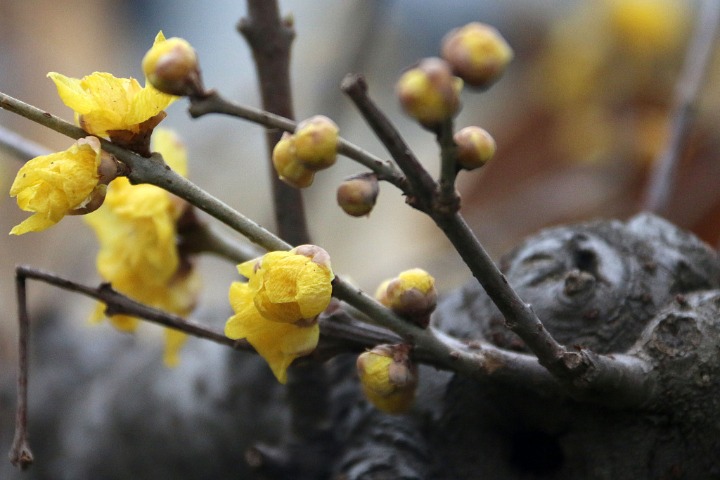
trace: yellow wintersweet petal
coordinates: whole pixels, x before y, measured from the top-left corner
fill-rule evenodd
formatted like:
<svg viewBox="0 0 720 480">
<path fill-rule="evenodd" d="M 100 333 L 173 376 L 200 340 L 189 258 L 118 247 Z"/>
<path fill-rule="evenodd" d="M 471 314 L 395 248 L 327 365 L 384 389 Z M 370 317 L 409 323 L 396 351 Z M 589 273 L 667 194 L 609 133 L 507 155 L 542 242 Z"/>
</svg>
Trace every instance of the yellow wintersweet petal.
<svg viewBox="0 0 720 480">
<path fill-rule="evenodd" d="M 334 276 L 328 265 L 320 265 L 307 256 L 291 252 L 269 252 L 262 258 L 259 269 L 246 264 L 241 265 L 240 272 L 249 275 L 249 286 L 255 291 L 254 304 L 262 315 L 273 321 L 294 323 L 304 319 L 312 319 L 324 310 L 329 304 L 332 292 L 331 283 Z"/>
<path fill-rule="evenodd" d="M 47 75 L 55 83 L 59 95 L 64 103 L 76 112 L 82 126 L 86 131 L 103 137 L 111 130 L 124 130 L 139 132 L 139 124 L 155 116 L 169 106 L 177 97 L 161 93 L 149 85 L 144 88 L 133 78 L 117 78 L 106 72 L 96 72 L 81 79 L 70 78 L 55 72 L 51 72 Z"/>
<path fill-rule="evenodd" d="M 181 262 L 176 241 L 177 230 L 176 223 L 181 208 L 165 190 L 148 184 L 133 185 L 123 176 L 112 181 L 108 188 L 104 204 L 96 211 L 83 217 L 96 233 L 100 246 L 96 262 L 98 270 L 104 280 L 110 282 L 114 289 L 142 303 L 182 316 L 186 315 L 193 310 L 200 288 L 200 276 L 187 264 Z M 186 170 L 186 159 L 177 139 L 172 133 L 158 131 L 160 140 L 156 142 L 156 149 L 182 170 Z M 172 366 L 177 364 L 185 336 L 182 332 L 167 331 L 164 358 L 165 365 Z M 134 330 L 138 320 L 132 317 L 116 315 L 109 319 L 112 324 L 122 330 Z"/>
<path fill-rule="evenodd" d="M 246 339 L 266 361 L 280 383 L 285 384 L 287 380 L 287 369 L 296 358 L 306 355 L 313 351 L 317 345 L 319 337 L 319 327 L 316 323 L 308 327 L 301 327 L 288 323 L 283 323 L 271 321 L 263 317 L 254 307 L 252 290 L 246 283 L 235 282 L 231 285 L 229 296 L 231 305 L 236 312 L 227 322 L 225 328 L 225 335 L 233 339 Z"/>
<path fill-rule="evenodd" d="M 169 367 L 176 367 L 180 361 L 180 351 L 187 340 L 188 336 L 183 332 L 174 329 L 166 328 L 165 331 L 165 348 L 163 358 L 164 364 Z"/>
<path fill-rule="evenodd" d="M 151 143 L 151 148 L 156 151 L 161 152 L 165 161 L 172 170 L 185 177 L 187 176 L 187 153 L 186 148 L 179 136 L 169 129 L 161 128 L 156 128 L 153 133 Z"/>
<path fill-rule="evenodd" d="M 100 163 L 100 145 L 94 137 L 87 137 L 76 142 L 68 150 L 34 158 L 26 163 L 19 171 L 10 189 L 10 195 L 17 198 L 18 205 L 22 210 L 36 212 L 32 216 L 13 228 L 10 233 L 18 235 L 32 231 L 41 231 L 57 223 L 68 213 L 84 205 L 98 185 L 98 167 Z"/>
<path fill-rule="evenodd" d="M 160 30 L 156 36 L 154 40 L 153 46 L 155 46 L 167 40 L 166 39 L 162 30 Z"/>
</svg>

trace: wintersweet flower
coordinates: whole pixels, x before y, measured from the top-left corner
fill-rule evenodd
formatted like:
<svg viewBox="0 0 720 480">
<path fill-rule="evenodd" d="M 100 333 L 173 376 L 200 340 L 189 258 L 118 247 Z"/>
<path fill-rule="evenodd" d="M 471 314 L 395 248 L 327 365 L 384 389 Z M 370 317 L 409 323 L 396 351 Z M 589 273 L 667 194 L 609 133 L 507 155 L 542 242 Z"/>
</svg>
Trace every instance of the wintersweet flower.
<svg viewBox="0 0 720 480">
<path fill-rule="evenodd" d="M 10 196 L 17 197 L 18 206 L 23 210 L 35 213 L 13 228 L 9 234 L 18 235 L 33 231 L 42 231 L 59 222 L 65 215 L 84 212 L 93 199 L 104 194 L 105 185 L 99 184 L 100 176 L 98 169 L 101 163 L 101 151 L 99 141 L 94 137 L 88 137 L 79 140 L 65 151 L 37 157 L 27 162 L 19 171 L 10 189 Z"/>
<path fill-rule="evenodd" d="M 176 223 L 186 206 L 161 188 L 147 184 L 131 185 L 127 178 L 122 177 L 115 180 L 109 185 L 104 205 L 95 212 L 86 216 L 85 220 L 95 231 L 101 246 L 97 258 L 97 268 L 103 279 L 111 283 L 116 290 L 140 302 L 183 316 L 193 310 L 200 287 L 199 277 L 188 260 L 179 254 L 176 242 Z M 186 174 L 186 155 L 177 138 L 169 131 L 161 129 L 155 132 L 154 143 L 155 149 L 162 153 L 169 166 L 181 174 Z M 185 337 L 184 333 L 166 329 L 165 364 L 174 365 L 178 360 L 178 352 Z M 135 331 L 139 320 L 123 315 L 114 315 L 109 319 L 115 327 L 125 331 Z M 94 317 L 97 321 L 103 317 L 104 306 L 99 305 Z"/>
<path fill-rule="evenodd" d="M 107 136 L 114 131 L 129 131 L 133 133 L 140 133 L 143 123 L 162 113 L 177 97 L 160 92 L 149 84 L 142 88 L 135 78 L 116 78 L 110 73 L 96 72 L 81 79 L 71 78 L 51 71 L 48 76 L 55 84 L 62 101 L 75 112 L 77 123 L 88 132 L 100 136 Z"/>
<path fill-rule="evenodd" d="M 334 275 L 331 268 L 329 255 L 322 248 L 312 245 L 302 245 L 291 250 L 270 252 L 259 259 L 246 262 L 238 266 L 239 273 L 248 278 L 248 282 L 234 282 L 230 288 L 229 299 L 235 313 L 226 323 L 225 334 L 232 339 L 246 339 L 268 363 L 279 382 L 285 383 L 287 379 L 286 370 L 295 358 L 309 354 L 317 345 L 320 330 L 315 319 L 330 304 Z"/>
<path fill-rule="evenodd" d="M 300 324 L 272 321 L 262 316 L 255 306 L 254 301 L 255 291 L 246 282 L 233 282 L 230 287 L 229 296 L 230 304 L 236 313 L 227 322 L 225 328 L 225 335 L 232 339 L 246 339 L 267 362 L 278 381 L 282 384 L 287 383 L 287 369 L 296 358 L 309 354 L 316 348 L 319 337 L 319 327 L 316 321 Z"/>
</svg>

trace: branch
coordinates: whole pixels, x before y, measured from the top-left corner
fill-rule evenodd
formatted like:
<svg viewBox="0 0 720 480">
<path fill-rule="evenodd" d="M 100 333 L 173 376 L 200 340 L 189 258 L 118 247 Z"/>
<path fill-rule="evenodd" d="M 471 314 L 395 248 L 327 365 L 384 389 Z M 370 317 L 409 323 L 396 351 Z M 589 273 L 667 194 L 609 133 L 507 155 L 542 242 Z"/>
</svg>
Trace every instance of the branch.
<svg viewBox="0 0 720 480">
<path fill-rule="evenodd" d="M 689 133 L 698 108 L 698 97 L 707 75 L 708 68 L 711 61 L 720 24 L 720 3 L 716 0 L 704 0 L 699 9 L 693 36 L 689 44 L 680 78 L 676 86 L 671 131 L 666 145 L 656 162 L 643 201 L 643 209 L 655 213 L 660 214 L 666 211 L 674 188 L 681 155 L 687 144 Z"/>
<path fill-rule="evenodd" d="M 246 120 L 267 127 L 293 133 L 298 125 L 293 120 L 258 109 L 233 103 L 222 97 L 217 91 L 210 91 L 207 96 L 200 98 L 190 98 L 189 114 L 195 119 L 207 114 L 222 114 Z M 406 187 L 406 179 L 392 164 L 377 157 L 358 146 L 340 137 L 338 144 L 338 153 L 350 158 L 371 170 L 377 175 L 378 179 L 387 181 L 404 191 Z"/>
<path fill-rule="evenodd" d="M 631 368 L 609 357 L 599 357 L 602 361 L 597 361 L 594 356 L 568 351 L 554 342 L 530 308 L 520 300 L 459 215 L 452 215 L 446 222 L 444 231 L 453 233 L 451 239 L 468 263 L 476 277 L 483 277 L 485 267 L 490 273 L 490 280 L 486 289 L 508 320 L 513 331 L 519 334 L 540 358 L 534 348 L 541 352 L 550 351 L 552 356 L 543 355 L 544 366 L 566 385 L 574 381 L 587 390 L 596 385 L 603 385 L 606 370 L 617 367 L 618 371 L 628 370 L 621 383 L 605 385 L 613 391 L 639 398 L 648 393 L 640 373 L 644 368 Z M 161 187 L 187 201 L 245 236 L 251 241 L 268 250 L 289 250 L 290 245 L 165 166 L 159 154 L 146 158 L 100 138 L 103 149 L 112 154 L 130 168 L 129 178 L 136 183 L 148 183 Z M 333 295 L 364 313 L 374 323 L 398 333 L 407 342 L 415 345 L 419 355 L 425 355 L 433 359 L 434 365 L 477 378 L 493 373 L 493 357 L 487 358 L 463 349 L 459 342 L 450 343 L 432 329 L 422 329 L 407 322 L 366 294 L 337 276 L 333 282 Z M 75 139 L 85 137 L 87 132 L 50 114 L 0 92 L 0 106 Z M 511 363 L 514 367 L 531 368 L 530 362 Z M 549 345 L 542 345 L 542 338 L 551 338 Z M 637 389 L 638 395 L 629 395 Z M 606 399 L 598 398 L 601 403 Z"/>
<path fill-rule="evenodd" d="M 27 402 L 29 343 L 29 318 L 27 310 L 25 277 L 18 273 L 16 275 L 16 291 L 18 306 L 19 342 L 18 356 L 19 354 L 17 381 L 17 400 L 16 421 L 14 438 L 9 455 L 11 463 L 15 466 L 25 469 L 33 463 L 33 456 L 28 443 L 27 424 Z"/>
<path fill-rule="evenodd" d="M 341 84 L 341 90 L 349 96 L 388 151 L 406 177 L 409 188 L 405 192 L 408 196 L 408 203 L 424 211 L 430 211 L 430 200 L 427 196 L 428 192 L 435 192 L 436 186 L 435 182 L 412 152 L 399 133 L 387 118 L 373 102 L 369 101 L 367 94 L 367 85 L 362 75 L 347 75 Z"/>
<path fill-rule="evenodd" d="M 293 117 L 292 97 L 290 85 L 290 52 L 295 33 L 290 20 L 281 20 L 277 2 L 270 0 L 247 0 L 248 15 L 238 23 L 237 29 L 245 38 L 251 48 L 257 71 L 262 104 L 263 108 L 269 112 L 291 118 Z M 275 214 L 279 235 L 293 245 L 310 243 L 303 200 L 301 191 L 282 182 L 275 173 L 272 162 L 268 161 L 269 172 L 271 177 Z M 269 160 L 282 132 L 274 129 L 266 129 L 266 140 Z"/>
<path fill-rule="evenodd" d="M 49 154 L 51 152 L 44 147 L 12 131 L 0 126 L 0 148 L 9 154 L 24 162 L 36 157 Z"/>
<path fill-rule="evenodd" d="M 561 382 L 570 393 L 576 395 L 584 390 L 607 389 L 630 402 L 649 396 L 648 386 L 643 383 L 644 368 L 636 368 L 634 363 L 626 365 L 607 357 L 600 357 L 587 350 L 571 351 L 556 341 L 543 325 L 530 306 L 524 302 L 509 284 L 457 210 L 450 209 L 439 200 L 439 193 L 437 185 L 416 159 L 394 126 L 376 104 L 369 98 L 365 81 L 360 75 L 352 75 L 345 78 L 342 89 L 353 101 L 368 123 L 407 177 L 421 207 L 435 222 L 445 234 L 504 317 L 508 327 L 519 336 L 536 356 L 539 363 Z M 436 337 L 430 335 L 417 337 L 417 332 L 403 331 L 399 325 L 393 325 L 391 329 L 406 338 L 411 338 L 418 347 L 431 349 L 434 357 L 442 360 L 448 353 L 448 345 L 442 342 L 435 343 Z M 452 359 L 458 362 L 455 369 L 472 375 L 477 366 L 460 351 L 452 350 Z M 443 138 L 449 135 L 446 124 L 440 134 Z M 611 371 L 624 372 L 628 376 L 612 375 Z M 370 306 L 355 307 L 367 313 Z M 442 144 L 447 148 L 448 139 L 443 139 Z M 613 383 L 609 378 L 616 378 L 619 383 Z M 392 319 L 384 319 L 387 326 Z"/>
</svg>

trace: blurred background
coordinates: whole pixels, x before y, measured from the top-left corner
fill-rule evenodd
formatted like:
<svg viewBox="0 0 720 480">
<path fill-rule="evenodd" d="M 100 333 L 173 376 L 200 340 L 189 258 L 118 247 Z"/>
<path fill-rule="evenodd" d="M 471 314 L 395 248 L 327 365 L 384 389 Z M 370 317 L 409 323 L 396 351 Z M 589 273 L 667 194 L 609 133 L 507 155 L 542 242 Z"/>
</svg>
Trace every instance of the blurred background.
<svg viewBox="0 0 720 480">
<path fill-rule="evenodd" d="M 344 137 L 386 159 L 386 153 L 338 87 L 347 72 L 365 73 L 371 92 L 433 175 L 439 170 L 438 149 L 432 136 L 402 115 L 392 90 L 401 71 L 423 57 L 439 55 L 439 43 L 446 31 L 474 20 L 496 25 L 515 51 L 515 58 L 501 81 L 484 93 L 465 90 L 457 127 L 475 124 L 487 129 L 499 143 L 496 158 L 481 171 L 460 173 L 464 213 L 483 244 L 496 259 L 528 235 L 548 225 L 598 218 L 625 218 L 636 212 L 650 168 L 666 141 L 672 98 L 697 3 L 672 0 L 514 0 L 448 1 L 418 0 L 281 0 L 282 11 L 293 16 L 297 32 L 292 64 L 295 109 L 298 119 L 325 113 L 337 122 Z M 246 11 L 243 1 L 138 0 L 122 2 L 96 1 L 0 0 L 0 91 L 71 120 L 73 114 L 60 101 L 46 72 L 55 71 L 78 78 L 99 70 L 142 79 L 140 60 L 158 32 L 187 39 L 199 53 L 205 84 L 237 102 L 258 107 L 258 88 L 249 50 L 234 28 Z M 313 241 L 329 250 L 335 269 L 371 293 L 380 281 L 410 267 L 423 267 L 436 277 L 441 291 L 453 289 L 471 276 L 432 222 L 408 207 L 395 187 L 382 184 L 378 205 L 368 218 L 349 218 L 335 205 L 335 189 L 341 179 L 363 169 L 344 157 L 331 169 L 318 174 L 305 195 Z M 188 103 L 182 99 L 170 107 L 162 126 L 174 128 L 188 144 L 190 179 L 258 222 L 273 229 L 263 128 L 231 117 L 209 116 L 193 121 L 185 112 Z M 70 217 L 48 231 L 20 236 L 0 235 L 0 372 L 12 374 L 15 355 L 14 265 L 22 263 L 47 269 L 81 282 L 96 285 L 94 236 L 80 219 Z M 701 99 L 698 117 L 667 218 L 717 245 L 720 223 L 718 138 L 720 68 L 715 61 Z M 234 266 L 209 257 L 199 260 L 206 286 L 196 317 L 220 327 L 227 317 L 227 287 L 237 276 Z M 47 312 L 84 328 L 93 302 L 34 282 L 30 285 L 30 313 Z M 0 124 L 56 151 L 69 147 L 71 140 L 0 110 Z M 0 232 L 7 232 L 26 216 L 7 195 L 0 195 Z M 0 152 L 0 190 L 7 192 L 20 162 Z M 123 335 L 101 325 L 108 335 Z"/>
</svg>

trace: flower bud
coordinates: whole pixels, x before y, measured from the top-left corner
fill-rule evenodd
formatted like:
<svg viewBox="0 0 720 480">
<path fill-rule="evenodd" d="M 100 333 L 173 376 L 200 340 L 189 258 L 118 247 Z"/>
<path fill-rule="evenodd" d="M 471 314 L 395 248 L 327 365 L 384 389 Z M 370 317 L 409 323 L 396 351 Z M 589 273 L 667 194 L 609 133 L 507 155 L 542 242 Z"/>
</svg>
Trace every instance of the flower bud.
<svg viewBox="0 0 720 480">
<path fill-rule="evenodd" d="M 368 400 L 378 409 L 387 413 L 396 414 L 407 412 L 413 403 L 418 381 L 417 368 L 409 359 L 410 345 L 380 345 L 360 355 L 357 360 L 356 364 L 363 391 Z"/>
<path fill-rule="evenodd" d="M 336 160 L 337 152 L 338 134 L 339 130 L 336 124 L 329 118 L 321 115 L 317 115 L 299 123 L 294 135 L 295 139 L 295 150 L 297 158 L 303 165 L 307 169 L 314 171 L 325 169 L 333 165 Z"/>
<path fill-rule="evenodd" d="M 402 272 L 398 277 L 386 281 L 381 284 L 376 293 L 378 301 L 392 310 L 399 315 L 425 329 L 429 323 L 430 317 L 437 304 L 437 294 L 434 283 L 434 278 L 424 270 L 417 268 Z"/>
<path fill-rule="evenodd" d="M 180 96 L 200 95 L 203 91 L 200 81 L 200 75 L 197 56 L 195 50 L 186 40 L 175 37 L 166 40 L 161 31 L 156 38 L 154 45 L 146 54 L 142 61 L 142 69 L 149 82 L 158 90 L 164 93 Z"/>
<path fill-rule="evenodd" d="M 295 150 L 295 139 L 293 135 L 285 132 L 280 140 L 273 149 L 272 159 L 275 169 L 281 180 L 290 185 L 297 188 L 306 188 L 312 184 L 314 177 L 314 171 L 307 169 L 297 158 Z"/>
<path fill-rule="evenodd" d="M 375 204 L 379 193 L 379 186 L 377 176 L 373 173 L 364 173 L 344 180 L 338 188 L 336 197 L 338 205 L 348 214 L 355 217 L 369 215 Z"/>
<path fill-rule="evenodd" d="M 505 40 L 495 28 L 478 22 L 473 22 L 449 32 L 442 41 L 442 56 L 451 66 L 454 74 L 463 79 L 468 85 L 481 88 L 487 88 L 499 78 L 514 55 L 512 50 Z"/>
<path fill-rule="evenodd" d="M 458 148 L 457 153 L 457 159 L 459 166 L 468 170 L 472 170 L 481 167 L 494 156 L 496 149 L 496 144 L 492 136 L 485 130 L 476 126 L 468 126 L 457 132 L 454 136 L 454 140 Z"/>
<path fill-rule="evenodd" d="M 396 91 L 402 107 L 408 115 L 416 119 L 424 126 L 433 127 L 456 114 L 460 109 L 459 93 L 462 87 L 462 81 L 452 75 L 450 67 L 445 61 L 437 58 L 428 58 L 421 61 L 417 66 L 405 72 L 400 78 L 396 85 Z"/>
</svg>

